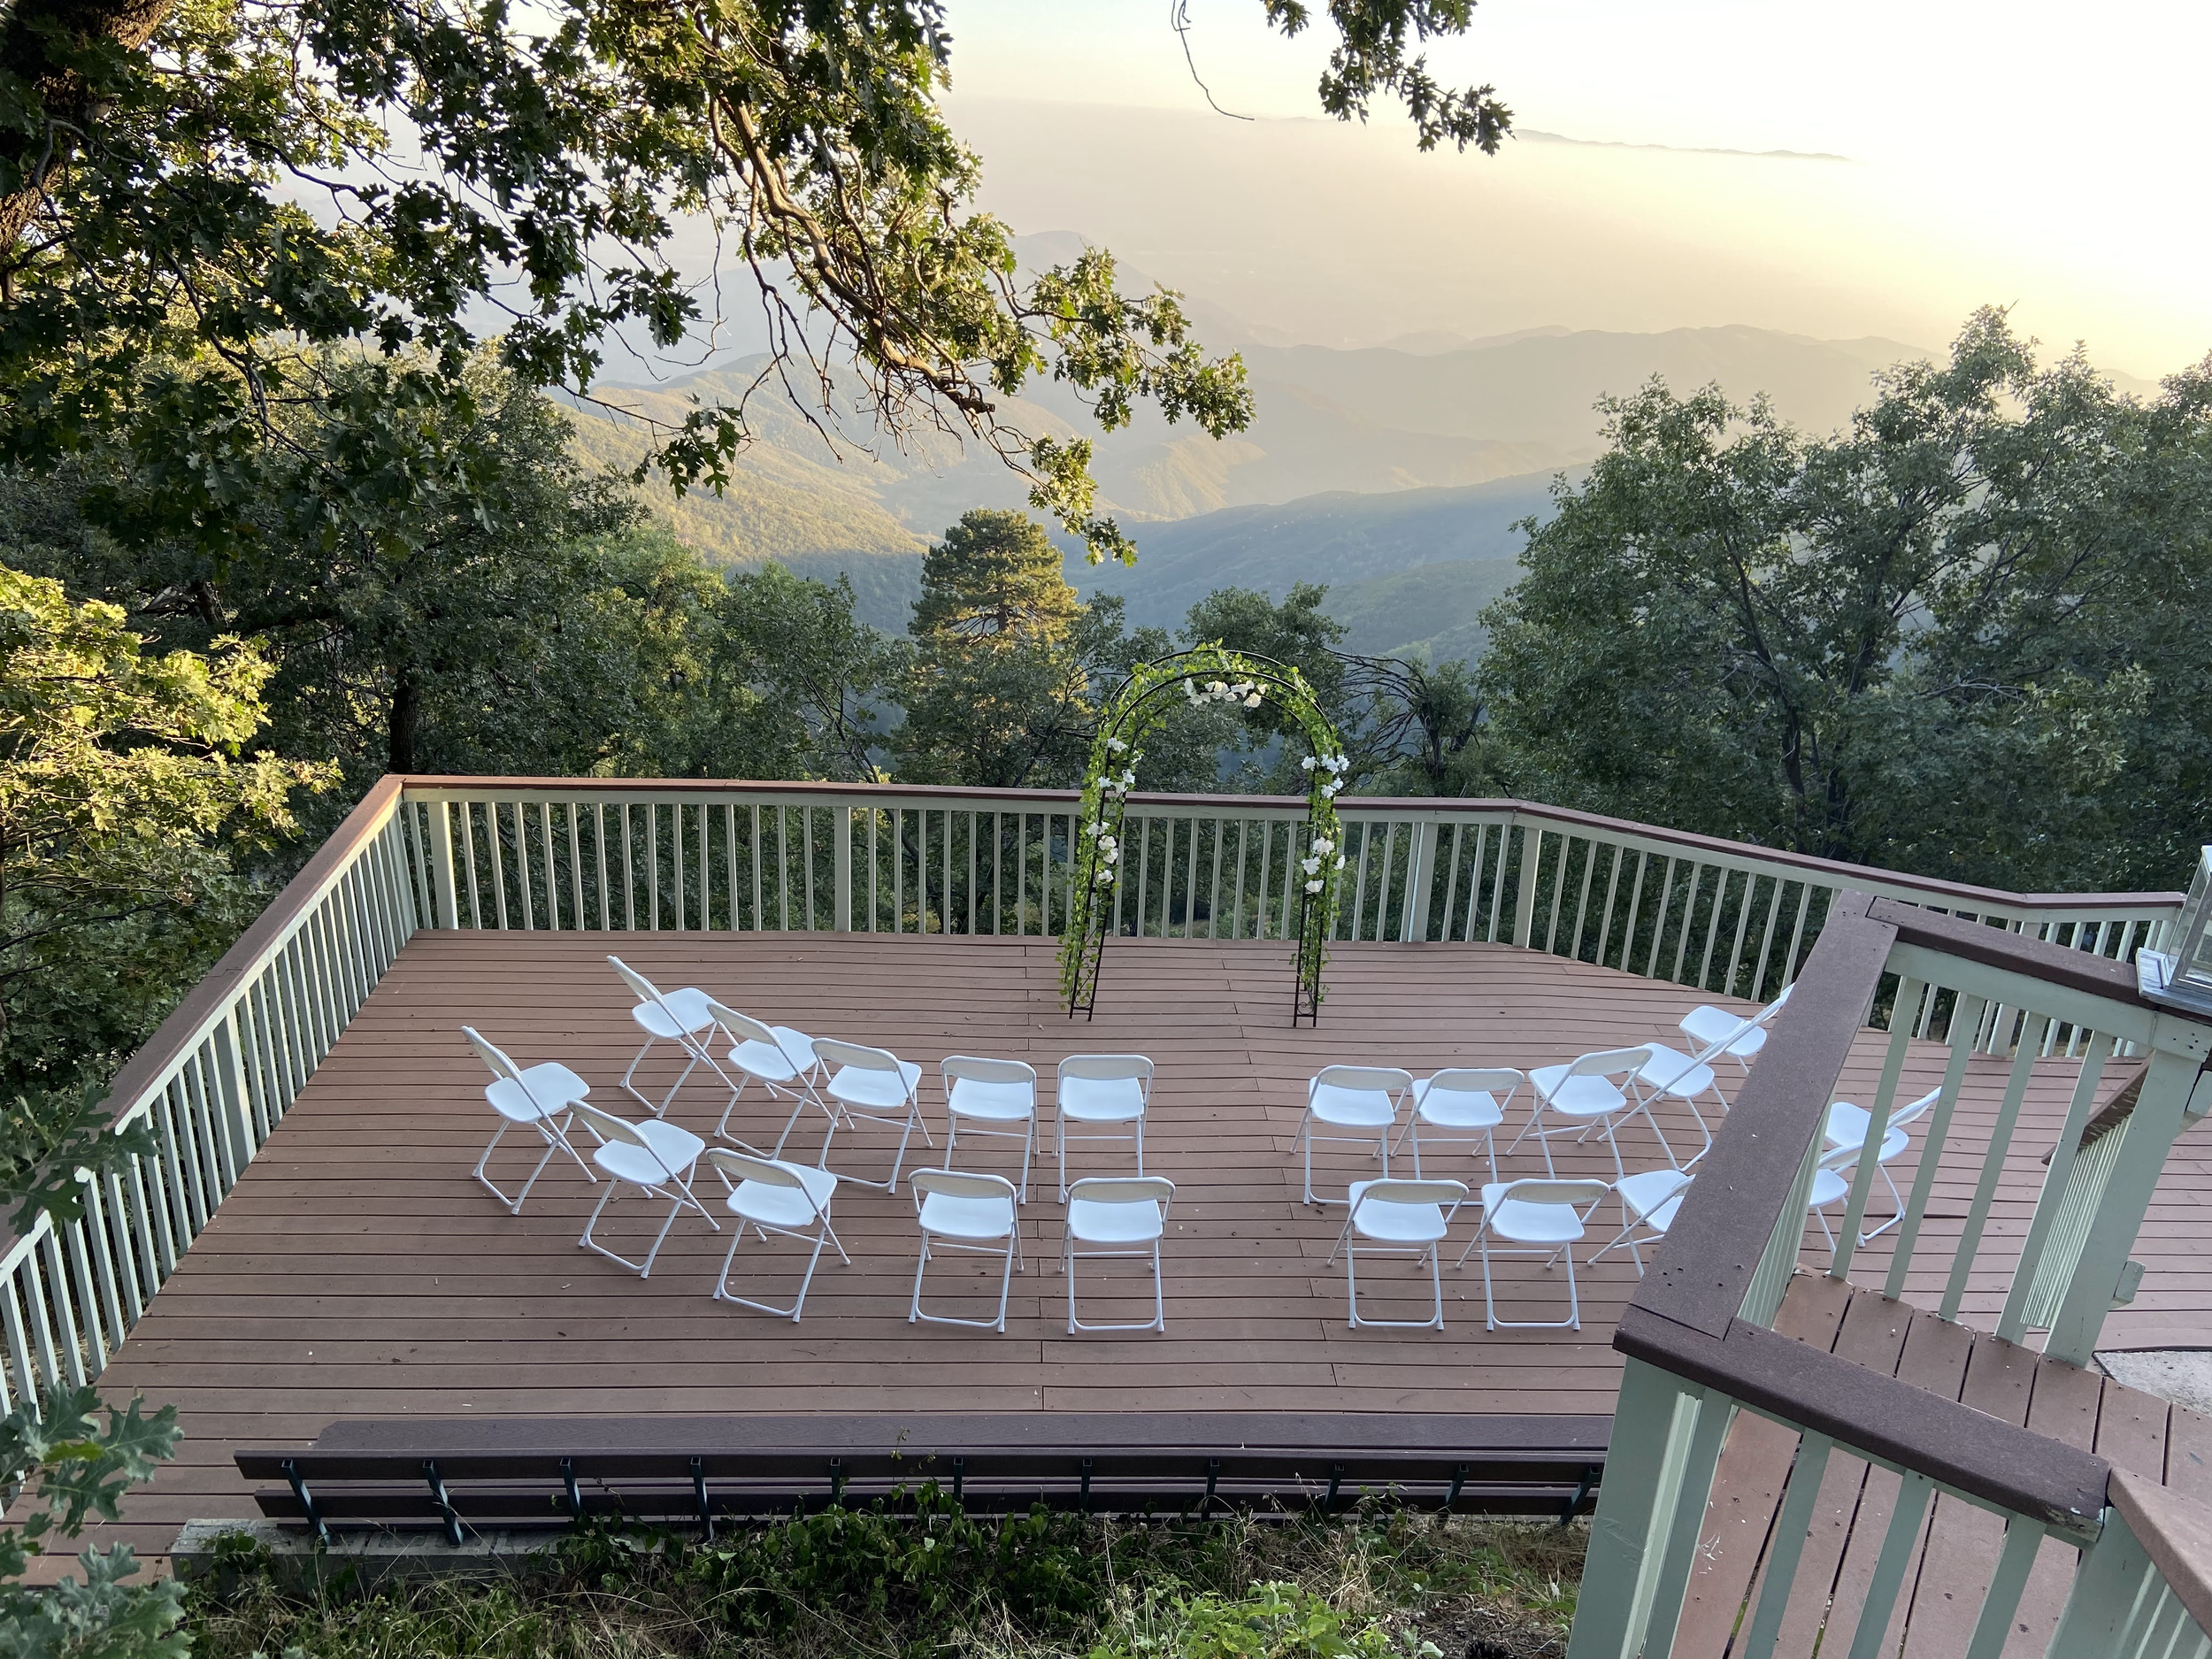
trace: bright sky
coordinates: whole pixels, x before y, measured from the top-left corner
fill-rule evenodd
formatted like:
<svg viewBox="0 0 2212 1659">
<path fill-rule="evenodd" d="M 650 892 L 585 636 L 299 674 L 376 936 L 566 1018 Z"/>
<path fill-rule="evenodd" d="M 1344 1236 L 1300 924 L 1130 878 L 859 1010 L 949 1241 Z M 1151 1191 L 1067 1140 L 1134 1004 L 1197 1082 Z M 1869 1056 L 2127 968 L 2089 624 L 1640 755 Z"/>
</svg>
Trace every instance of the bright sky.
<svg viewBox="0 0 2212 1659">
<path fill-rule="evenodd" d="M 1824 334 L 1878 334 L 1940 345 L 1974 303 L 2013 303 L 2020 324 L 2052 345 L 2085 338 L 2101 365 L 2146 377 L 2170 371 L 2212 350 L 2212 215 L 2205 212 L 2202 67 L 2212 61 L 2212 8 L 2184 4 L 1859 0 L 1853 5 L 1722 0 L 1487 0 L 1469 38 L 1433 45 L 1432 65 L 1448 82 L 1494 81 L 1525 129 L 1617 144 L 1831 153 L 1850 163 L 1729 162 L 1520 142 L 1497 157 L 1414 155 L 1402 130 L 1315 132 L 1314 84 L 1327 49 L 1325 27 L 1292 43 L 1266 31 L 1257 0 L 1189 0 L 1192 53 L 1223 107 L 1272 119 L 1192 125 L 1193 165 L 1157 167 L 1142 183 L 1148 204 L 1084 169 L 1045 180 L 1010 100 L 1206 111 L 1169 22 L 1170 0 L 949 0 L 956 126 L 969 120 L 986 162 L 986 199 L 1024 230 L 1074 229 L 1118 247 L 1136 236 L 1162 277 L 1204 291 L 1169 219 L 1201 213 L 1229 177 L 1195 152 L 1294 157 L 1321 198 L 1300 204 L 1317 232 L 1406 240 L 1408 257 L 1438 257 L 1431 219 L 1530 227 L 1537 200 L 1582 250 L 1571 280 L 1475 285 L 1414 303 L 1418 326 L 1655 327 L 1740 321 Z M 1041 134 L 1070 111 L 1035 111 Z M 1694 278 L 1700 257 L 1713 265 L 1708 292 Z M 1655 245 L 1669 279 L 1647 280 Z"/>
</svg>

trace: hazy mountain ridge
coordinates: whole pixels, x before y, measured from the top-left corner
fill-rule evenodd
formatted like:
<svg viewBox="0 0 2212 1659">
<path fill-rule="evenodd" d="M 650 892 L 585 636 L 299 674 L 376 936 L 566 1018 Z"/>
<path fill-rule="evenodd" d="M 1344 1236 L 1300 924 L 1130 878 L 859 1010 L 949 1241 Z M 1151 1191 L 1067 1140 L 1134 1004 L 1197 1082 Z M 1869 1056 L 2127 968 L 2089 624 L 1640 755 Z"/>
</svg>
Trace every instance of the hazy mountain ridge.
<svg viewBox="0 0 2212 1659">
<path fill-rule="evenodd" d="M 1834 342 L 1748 327 L 1678 329 L 1652 335 L 1546 327 L 1471 341 L 1434 330 L 1358 350 L 1264 343 L 1227 313 L 1194 299 L 1187 307 L 1210 349 L 1240 350 L 1253 387 L 1256 415 L 1248 431 L 1217 442 L 1146 410 L 1123 433 L 1098 435 L 1080 397 L 1064 383 L 1039 382 L 1007 409 L 1009 420 L 1029 433 L 1094 436 L 1102 507 L 1120 518 L 1141 549 L 1134 570 L 1070 562 L 1070 578 L 1087 592 L 1123 595 L 1133 623 L 1173 626 L 1206 592 L 1232 584 L 1282 595 L 1294 580 L 1325 581 L 1357 649 L 1454 657 L 1480 649 L 1477 613 L 1510 583 L 1522 542 L 1512 524 L 1547 510 L 1551 478 L 1593 458 L 1601 444 L 1599 397 L 1630 393 L 1656 374 L 1679 393 L 1716 381 L 1741 402 L 1767 392 L 1782 418 L 1815 432 L 1835 429 L 1866 399 L 1876 371 L 1929 353 L 1883 337 Z M 841 409 L 826 435 L 779 393 L 759 392 L 748 409 L 756 441 L 736 458 L 726 493 L 654 494 L 680 535 L 717 564 L 739 568 L 773 557 L 808 576 L 851 575 L 868 621 L 902 630 L 926 544 L 971 507 L 1024 507 L 1024 483 L 982 444 L 931 432 L 899 449 L 871 436 L 856 387 L 840 386 Z M 606 401 L 672 424 L 703 398 L 734 398 L 753 384 L 763 361 L 754 357 L 649 388 L 602 388 Z M 577 448 L 591 460 L 627 469 L 644 450 L 641 430 L 588 404 L 577 409 Z M 1080 250 L 1079 238 L 1057 234 L 1023 239 L 1024 257 L 1049 264 Z"/>
</svg>

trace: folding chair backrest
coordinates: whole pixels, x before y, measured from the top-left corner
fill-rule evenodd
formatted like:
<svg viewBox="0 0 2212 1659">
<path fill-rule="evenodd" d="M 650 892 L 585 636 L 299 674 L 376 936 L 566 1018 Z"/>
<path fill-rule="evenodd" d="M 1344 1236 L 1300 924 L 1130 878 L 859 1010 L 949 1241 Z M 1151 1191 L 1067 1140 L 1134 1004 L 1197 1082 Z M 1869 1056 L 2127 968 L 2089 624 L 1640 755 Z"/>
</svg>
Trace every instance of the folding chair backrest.
<svg viewBox="0 0 2212 1659">
<path fill-rule="evenodd" d="M 1002 1197 L 1011 1203 L 1016 1198 L 1017 1189 L 1011 1181 L 994 1175 L 926 1169 L 912 1171 L 907 1178 L 918 1200 L 930 1193 L 941 1193 L 950 1197 L 969 1198 Z"/>
<path fill-rule="evenodd" d="M 1353 1065 L 1332 1065 L 1324 1068 L 1312 1080 L 1311 1087 L 1331 1087 L 1348 1091 L 1381 1093 L 1397 1094 L 1411 1089 L 1413 1080 L 1410 1073 L 1402 1069 Z"/>
<path fill-rule="evenodd" d="M 898 1060 L 889 1051 L 831 1038 L 816 1038 L 814 1043 L 816 1055 L 824 1064 L 833 1069 L 850 1067 L 868 1071 L 887 1071 L 895 1076 L 902 1076 Z"/>
<path fill-rule="evenodd" d="M 659 1161 L 649 1143 L 636 1127 L 626 1120 L 588 1102 L 577 1102 L 574 1110 L 588 1129 L 603 1142 L 626 1144 L 645 1151 Z"/>
<path fill-rule="evenodd" d="M 479 1056 L 496 1078 L 514 1081 L 528 1092 L 520 1070 L 506 1054 L 472 1027 L 464 1025 L 461 1029 Z"/>
<path fill-rule="evenodd" d="M 1510 1068 L 1455 1068 L 1438 1071 L 1428 1080 L 1430 1095 L 1440 1092 L 1469 1094 L 1487 1093 L 1502 1105 L 1525 1080 L 1525 1073 Z"/>
<path fill-rule="evenodd" d="M 805 1193 L 805 1185 L 795 1172 L 770 1160 L 723 1147 L 708 1147 L 703 1156 L 707 1163 L 733 1180 L 753 1182 Z"/>
<path fill-rule="evenodd" d="M 1651 1056 L 1648 1048 L 1640 1047 L 1592 1052 L 1580 1056 L 1570 1064 L 1567 1075 L 1613 1077 L 1637 1071 L 1650 1062 Z"/>
<path fill-rule="evenodd" d="M 1507 1184 L 1499 1196 L 1502 1202 L 1571 1206 L 1600 1198 L 1611 1189 L 1606 1182 L 1585 1179 L 1555 1179 L 1548 1178 L 1524 1178 Z"/>
<path fill-rule="evenodd" d="M 1114 1054 L 1085 1054 L 1067 1056 L 1059 1063 L 1056 1074 L 1063 1079 L 1074 1078 L 1087 1080 L 1115 1080 L 1133 1079 L 1148 1087 L 1154 1074 L 1154 1063 L 1148 1057 L 1139 1055 Z"/>
<path fill-rule="evenodd" d="M 1164 1177 L 1149 1176 L 1142 1177 L 1096 1177 L 1079 1179 L 1070 1186 L 1070 1203 L 1079 1200 L 1103 1204 L 1132 1204 L 1148 1202 L 1158 1204 L 1164 1211 L 1175 1192 L 1174 1183 Z"/>
<path fill-rule="evenodd" d="M 1901 1107 L 1893 1107 L 1886 1126 L 1892 1130 L 1904 1127 L 1929 1111 L 1942 1096 L 1942 1088 L 1939 1085 L 1917 1099 Z"/>
<path fill-rule="evenodd" d="M 521 1069 L 503 1051 L 472 1027 L 465 1026 L 461 1029 L 497 1080 L 512 1083 L 534 1109 L 544 1114 L 548 1109 L 532 1090 Z"/>
<path fill-rule="evenodd" d="M 1758 1019 L 1755 1017 L 1743 1018 L 1722 1031 L 1717 1037 L 1697 1048 L 1689 1056 L 1690 1067 L 1709 1064 L 1724 1056 L 1732 1046 L 1759 1027 Z"/>
<path fill-rule="evenodd" d="M 947 1056 L 941 1064 L 941 1073 L 948 1085 L 956 1079 L 964 1079 L 980 1083 L 1000 1085 L 1036 1085 L 1037 1073 L 1034 1068 L 1023 1062 L 956 1055 Z"/>
<path fill-rule="evenodd" d="M 730 1008 L 710 995 L 705 998 L 706 1008 L 718 1025 L 739 1043 L 757 1042 L 780 1051 L 781 1045 L 772 1028 L 753 1018 Z"/>
<path fill-rule="evenodd" d="M 668 1008 L 664 995 L 653 983 L 614 956 L 610 955 L 606 959 L 642 1002 L 649 1002 L 660 1007 L 673 1021 L 675 1015 Z"/>
<path fill-rule="evenodd" d="M 1462 1182 L 1448 1179 L 1382 1179 L 1366 1183 L 1359 1197 L 1359 1204 L 1371 1202 L 1402 1204 L 1455 1204 L 1466 1199 L 1469 1190 Z"/>
</svg>

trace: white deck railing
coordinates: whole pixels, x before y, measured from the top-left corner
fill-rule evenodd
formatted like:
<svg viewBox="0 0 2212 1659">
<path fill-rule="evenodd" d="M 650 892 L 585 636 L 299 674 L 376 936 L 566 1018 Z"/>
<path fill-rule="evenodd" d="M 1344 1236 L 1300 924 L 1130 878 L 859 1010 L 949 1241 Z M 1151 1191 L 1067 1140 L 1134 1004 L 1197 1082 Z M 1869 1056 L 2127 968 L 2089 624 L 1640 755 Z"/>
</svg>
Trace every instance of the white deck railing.
<svg viewBox="0 0 2212 1659">
<path fill-rule="evenodd" d="M 90 1187 L 85 1221 L 0 1235 L 0 1411 L 31 1390 L 94 1378 L 416 928 L 802 931 L 1051 934 L 1066 915 L 1073 793 L 667 780 L 385 779 L 116 1081 L 117 1120 L 150 1122 L 161 1152 Z M 2160 939 L 2179 895 L 2020 895 L 1921 879 L 1515 802 L 1344 799 L 1349 879 L 1338 935 L 1345 941 L 1477 941 L 1517 945 L 1738 996 L 1763 999 L 1793 980 L 1836 894 L 1850 886 L 2121 960 Z M 1140 795 L 1115 926 L 1125 933 L 1206 939 L 1281 938 L 1294 924 L 1287 864 L 1304 803 L 1283 797 Z"/>
</svg>

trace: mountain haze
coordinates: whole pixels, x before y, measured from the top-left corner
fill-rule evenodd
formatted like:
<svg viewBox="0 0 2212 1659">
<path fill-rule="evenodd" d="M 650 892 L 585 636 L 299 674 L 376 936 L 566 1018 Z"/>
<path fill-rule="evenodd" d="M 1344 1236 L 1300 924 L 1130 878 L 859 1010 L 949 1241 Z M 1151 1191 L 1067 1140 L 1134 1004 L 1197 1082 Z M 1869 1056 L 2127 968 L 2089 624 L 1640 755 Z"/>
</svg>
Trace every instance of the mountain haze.
<svg viewBox="0 0 2212 1659">
<path fill-rule="evenodd" d="M 1010 422 L 1033 434 L 1093 435 L 1103 508 L 1120 518 L 1141 549 L 1135 570 L 1071 564 L 1070 578 L 1087 592 L 1123 595 L 1133 623 L 1172 626 L 1206 592 L 1232 584 L 1282 595 L 1294 580 L 1327 582 L 1332 611 L 1352 627 L 1355 649 L 1455 657 L 1480 648 L 1475 614 L 1511 581 L 1521 541 L 1511 525 L 1547 508 L 1550 479 L 1591 460 L 1602 444 L 1597 401 L 1661 377 L 1679 392 L 1714 382 L 1741 402 L 1765 392 L 1785 420 L 1823 433 L 1846 423 L 1881 368 L 1928 353 L 1882 337 L 1833 342 L 1740 326 L 1640 334 L 1542 327 L 1474 341 L 1435 329 L 1356 350 L 1274 342 L 1221 308 L 1192 298 L 1187 306 L 1210 349 L 1238 349 L 1247 364 L 1256 410 L 1249 430 L 1218 442 L 1145 411 L 1123 432 L 1100 436 L 1071 388 L 1041 381 L 1005 409 Z M 738 569 L 774 558 L 805 576 L 852 579 L 864 618 L 902 631 L 926 544 L 969 508 L 1025 506 L 1023 483 L 982 445 L 930 432 L 893 446 L 873 433 L 858 384 L 838 383 L 838 411 L 817 424 L 758 377 L 766 359 L 747 357 L 652 387 L 602 387 L 603 403 L 672 424 L 703 399 L 744 396 L 755 442 L 736 459 L 725 493 L 652 495 L 680 536 L 718 565 Z M 641 430 L 601 405 L 576 407 L 577 448 L 591 461 L 627 469 L 644 451 Z M 1080 239 L 1057 233 L 1021 240 L 1025 260 L 1052 264 L 1080 251 Z"/>
</svg>

